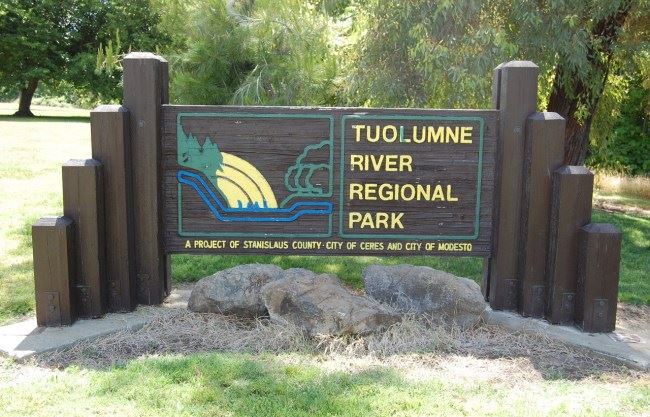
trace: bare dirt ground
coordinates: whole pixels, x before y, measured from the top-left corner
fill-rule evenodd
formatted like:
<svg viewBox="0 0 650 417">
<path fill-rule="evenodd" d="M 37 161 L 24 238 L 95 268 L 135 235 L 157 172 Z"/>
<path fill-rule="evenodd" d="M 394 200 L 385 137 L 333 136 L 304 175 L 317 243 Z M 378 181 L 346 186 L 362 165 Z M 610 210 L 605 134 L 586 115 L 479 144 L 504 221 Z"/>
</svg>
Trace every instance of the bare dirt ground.
<svg viewBox="0 0 650 417">
<path fill-rule="evenodd" d="M 637 305 L 623 304 L 619 303 L 617 311 L 616 331 L 610 335 L 615 339 L 625 341 L 628 343 L 650 343 L 650 306 L 644 305 Z"/>
<path fill-rule="evenodd" d="M 593 205 L 596 208 L 609 212 L 613 212 L 650 218 L 650 210 L 645 209 L 638 207 L 614 203 L 603 200 L 595 199 Z"/>
</svg>

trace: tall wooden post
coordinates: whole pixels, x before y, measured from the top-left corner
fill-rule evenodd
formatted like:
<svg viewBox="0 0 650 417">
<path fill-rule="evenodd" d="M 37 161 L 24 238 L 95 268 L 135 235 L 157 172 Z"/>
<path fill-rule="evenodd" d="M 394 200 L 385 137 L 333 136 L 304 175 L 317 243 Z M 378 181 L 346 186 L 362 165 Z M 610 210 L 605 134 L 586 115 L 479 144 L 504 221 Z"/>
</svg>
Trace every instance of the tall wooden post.
<svg viewBox="0 0 650 417">
<path fill-rule="evenodd" d="M 492 308 L 500 310 L 515 310 L 518 304 L 517 299 L 518 284 L 517 267 L 517 256 L 519 252 L 519 232 L 521 217 L 522 179 L 524 152 L 525 125 L 527 117 L 537 109 L 537 80 L 539 69 L 535 64 L 529 61 L 512 61 L 498 66 L 495 70 L 493 85 L 493 106 L 500 111 L 499 136 L 495 202 L 493 256 L 485 264 L 485 268 L 483 288 Z"/>
<path fill-rule="evenodd" d="M 132 209 L 132 172 L 130 159 L 129 112 L 119 105 L 103 105 L 91 111 L 91 137 L 93 158 L 102 161 L 104 176 L 104 197 L 106 272 L 108 310 L 112 312 L 130 311 L 136 307 L 135 259 L 133 233 L 134 226 Z"/>
<path fill-rule="evenodd" d="M 553 184 L 547 272 L 549 294 L 548 298 L 547 319 L 553 324 L 570 324 L 574 322 L 575 304 L 578 276 L 578 246 L 580 228 L 590 222 L 592 207 L 593 175 L 585 166 L 564 166 L 553 172 Z"/>
<path fill-rule="evenodd" d="M 75 225 L 75 236 L 76 280 L 73 290 L 73 299 L 80 318 L 91 318 L 101 316 L 106 310 L 105 248 L 104 225 L 104 215 L 102 167 L 99 161 L 91 159 L 71 160 L 64 164 L 62 170 L 64 215 L 72 220 Z"/>
<path fill-rule="evenodd" d="M 521 209 L 520 243 L 518 260 L 519 294 L 519 311 L 523 316 L 543 317 L 546 305 L 546 269 L 551 203 L 552 173 L 562 166 L 564 157 L 564 142 L 565 120 L 556 113 L 545 112 L 532 114 L 527 120 L 524 153 L 523 186 Z"/>
<path fill-rule="evenodd" d="M 136 266 L 137 298 L 140 304 L 160 304 L 169 291 L 167 274 L 168 270 L 167 260 L 163 248 L 162 225 L 162 181 L 160 169 L 161 151 L 161 106 L 168 101 L 168 73 L 167 62 L 159 56 L 149 53 L 135 52 L 127 55 L 123 61 L 124 98 L 123 103 L 130 113 L 131 155 L 131 164 L 133 172 L 133 200 L 131 208 L 134 216 L 134 237 Z"/>
</svg>

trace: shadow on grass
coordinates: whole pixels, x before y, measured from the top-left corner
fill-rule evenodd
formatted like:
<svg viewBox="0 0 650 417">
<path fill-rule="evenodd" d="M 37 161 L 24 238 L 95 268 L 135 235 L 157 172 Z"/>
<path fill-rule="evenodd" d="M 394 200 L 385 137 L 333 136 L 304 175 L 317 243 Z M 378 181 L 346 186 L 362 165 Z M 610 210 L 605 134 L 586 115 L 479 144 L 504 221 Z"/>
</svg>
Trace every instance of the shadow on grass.
<svg viewBox="0 0 650 417">
<path fill-rule="evenodd" d="M 0 266 L 0 326 L 8 324 L 21 319 L 27 315 L 33 313 L 35 305 L 34 298 L 33 269 L 33 264 L 30 258 L 19 263 Z"/>
<path fill-rule="evenodd" d="M 460 363 L 458 372 L 443 368 L 427 370 L 415 363 L 404 369 L 390 364 L 352 362 L 345 359 L 323 362 L 319 358 L 228 353 L 210 353 L 188 356 L 167 356 L 131 361 L 124 365 L 102 370 L 70 370 L 52 377 L 35 379 L 31 382 L 6 386 L 0 398 L 5 398 L 12 415 L 64 415 L 74 409 L 76 415 L 91 412 L 110 415 L 140 415 L 294 417 L 346 416 L 481 415 L 487 412 L 492 415 L 564 415 L 569 410 L 577 412 L 595 410 L 594 415 L 618 415 L 621 408 L 643 414 L 645 387 L 632 376 L 622 378 L 612 387 L 587 381 L 578 384 L 571 381 L 544 382 L 510 366 L 491 369 L 485 364 Z"/>
<path fill-rule="evenodd" d="M 31 226 L 37 218 L 30 218 L 20 226 L 12 229 L 8 232 L 8 236 L 19 244 L 2 255 L 3 262 L 0 266 L 0 325 L 8 324 L 34 311 L 34 289 L 32 249 L 31 232 Z M 14 259 L 24 259 L 15 263 Z"/>
<path fill-rule="evenodd" d="M 24 117 L 20 117 L 9 115 L 0 115 L 0 122 L 4 121 L 15 122 L 27 123 L 42 122 L 62 122 L 66 123 L 73 122 L 89 122 L 91 117 L 81 116 L 44 116 Z"/>
<path fill-rule="evenodd" d="M 619 290 L 619 301 L 637 304 L 650 304 L 650 280 L 648 280 L 648 270 L 650 263 L 650 219 L 623 214 L 594 210 L 592 222 L 604 222 L 614 224 L 621 229 L 623 235 L 621 255 L 621 268 Z"/>
<path fill-rule="evenodd" d="M 296 363 L 267 355 L 255 356 L 244 354 L 213 353 L 182 357 L 163 357 L 130 362 L 125 366 L 94 374 L 90 396 L 104 400 L 129 399 L 137 409 L 158 412 L 174 409 L 177 414 L 247 416 L 311 416 L 428 415 L 473 415 L 467 404 L 500 403 L 516 416 L 528 409 L 529 399 L 525 393 L 511 397 L 513 393 L 507 384 L 493 384 L 483 378 L 482 372 L 495 372 L 482 365 L 465 365 L 464 377 L 453 377 L 454 372 L 442 369 L 424 373 L 422 378 L 407 379 L 401 371 L 389 365 L 374 365 L 353 370 L 328 370 L 309 363 Z M 532 382 L 523 371 L 519 370 L 509 377 L 526 385 Z M 564 381 L 558 381 L 563 388 L 558 391 L 565 401 L 572 401 L 571 396 L 561 392 L 572 387 Z M 553 396 L 553 389 L 545 393 L 546 389 L 535 394 Z M 475 381 L 469 372 L 477 372 Z M 347 369 L 342 361 L 341 369 Z"/>
<path fill-rule="evenodd" d="M 451 410 L 453 406 L 451 395 L 463 392 L 464 387 L 445 387 L 440 384 L 421 383 L 417 384 L 407 382 L 392 369 L 380 368 L 352 373 L 340 371 L 325 372 L 312 366 L 285 364 L 270 356 L 254 357 L 247 355 L 214 353 L 205 355 L 196 355 L 188 358 L 170 357 L 133 362 L 125 366 L 95 375 L 95 389 L 90 394 L 94 397 L 131 399 L 139 409 L 164 412 L 174 408 L 178 414 L 189 413 L 196 415 L 262 416 L 365 416 L 381 410 L 381 415 L 389 415 L 396 411 L 430 409 L 432 404 L 422 399 L 440 396 L 439 400 L 446 400 L 449 405 L 435 408 Z"/>
</svg>

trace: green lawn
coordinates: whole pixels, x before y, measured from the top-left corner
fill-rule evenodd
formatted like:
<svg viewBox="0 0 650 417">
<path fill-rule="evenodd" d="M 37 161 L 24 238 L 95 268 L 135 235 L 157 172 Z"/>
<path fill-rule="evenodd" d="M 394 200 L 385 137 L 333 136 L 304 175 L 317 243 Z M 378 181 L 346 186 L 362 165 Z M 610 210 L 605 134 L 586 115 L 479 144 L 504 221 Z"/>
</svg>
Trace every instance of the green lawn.
<svg viewBox="0 0 650 417">
<path fill-rule="evenodd" d="M 619 300 L 636 304 L 650 304 L 650 218 L 645 218 L 615 213 L 609 213 L 595 210 L 591 221 L 605 223 L 612 223 L 618 226 L 623 232 L 622 253 L 619 292 Z"/>
<path fill-rule="evenodd" d="M 611 379 L 606 376 L 584 379 L 541 379 L 536 375 L 525 378 L 520 370 L 508 370 L 508 375 L 495 375 L 496 370 L 483 367 L 483 374 L 443 370 L 425 365 L 408 367 L 375 365 L 352 369 L 341 368 L 341 363 L 325 358 L 316 359 L 301 355 L 260 355 L 212 353 L 183 357 L 173 356 L 134 360 L 123 366 L 104 371 L 69 368 L 65 371 L 56 371 L 45 377 L 26 377 L 4 386 L 0 377 L 0 402 L 4 409 L 3 416 L 86 416 L 90 415 L 226 417 L 243 416 L 265 417 L 320 416 L 467 416 L 482 415 L 505 416 L 642 416 L 650 408 L 650 387 L 647 379 L 628 376 Z M 472 360 L 449 358 L 461 366 L 481 366 Z"/>
<path fill-rule="evenodd" d="M 45 215 L 56 215 L 62 213 L 61 164 L 71 158 L 87 158 L 90 154 L 90 130 L 87 118 L 40 118 L 31 120 L 0 116 L 0 218 L 0 323 L 33 311 L 34 306 L 33 269 L 31 247 L 31 224 L 38 218 Z"/>
<path fill-rule="evenodd" d="M 71 158 L 87 158 L 90 154 L 90 130 L 86 111 L 69 109 L 47 111 L 44 107 L 37 110 L 46 116 L 65 114 L 69 117 L 41 117 L 34 119 L 19 119 L 0 115 L 0 211 L 4 214 L 0 219 L 0 324 L 33 311 L 34 303 L 30 226 L 40 216 L 61 214 L 61 164 Z M 401 258 L 351 257 L 241 256 L 204 256 L 176 255 L 172 257 L 173 279 L 177 282 L 193 281 L 222 269 L 239 264 L 252 262 L 273 263 L 283 267 L 304 267 L 319 272 L 333 273 L 354 287 L 362 287 L 361 272 L 366 265 L 373 263 L 393 264 L 406 262 L 419 265 L 427 265 L 479 281 L 483 262 L 477 258 L 405 257 Z M 595 211 L 595 221 L 615 223 L 624 230 L 623 258 L 622 263 L 620 301 L 650 304 L 650 281 L 647 274 L 650 269 L 650 219 Z M 10 114 L 14 107 L 0 103 L 0 114 Z"/>
</svg>

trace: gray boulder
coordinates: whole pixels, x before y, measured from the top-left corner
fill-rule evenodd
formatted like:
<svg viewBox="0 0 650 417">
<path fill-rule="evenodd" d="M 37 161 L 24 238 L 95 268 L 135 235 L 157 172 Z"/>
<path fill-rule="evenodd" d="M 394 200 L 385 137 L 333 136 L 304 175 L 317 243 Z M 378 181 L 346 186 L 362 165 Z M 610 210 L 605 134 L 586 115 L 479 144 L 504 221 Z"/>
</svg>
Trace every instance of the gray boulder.
<svg viewBox="0 0 650 417">
<path fill-rule="evenodd" d="M 273 322 L 283 324 L 292 324 L 302 328 L 310 337 L 319 334 L 334 335 L 355 334 L 362 335 L 383 330 L 400 320 L 399 313 L 367 297 L 356 295 L 345 287 L 335 276 L 327 274 L 317 275 L 310 271 L 302 269 L 291 269 L 284 272 L 284 278 L 268 283 L 262 287 L 262 298 Z"/>
<path fill-rule="evenodd" d="M 399 311 L 405 313 L 426 314 L 449 320 L 462 327 L 470 327 L 477 323 L 485 309 L 486 305 L 478 284 L 466 278 L 458 277 L 445 272 L 422 266 L 402 265 L 392 266 L 370 265 L 363 271 L 363 279 L 366 293 L 371 297 L 381 302 L 389 304 Z"/>
<path fill-rule="evenodd" d="M 268 315 L 261 297 L 261 288 L 266 284 L 282 277 L 283 270 L 279 266 L 263 264 L 249 264 L 237 266 L 218 272 L 211 276 L 202 279 L 196 283 L 191 293 L 188 303 L 188 307 L 191 311 L 204 313 L 208 312 L 229 315 L 236 315 L 242 317 L 256 317 Z"/>
</svg>

